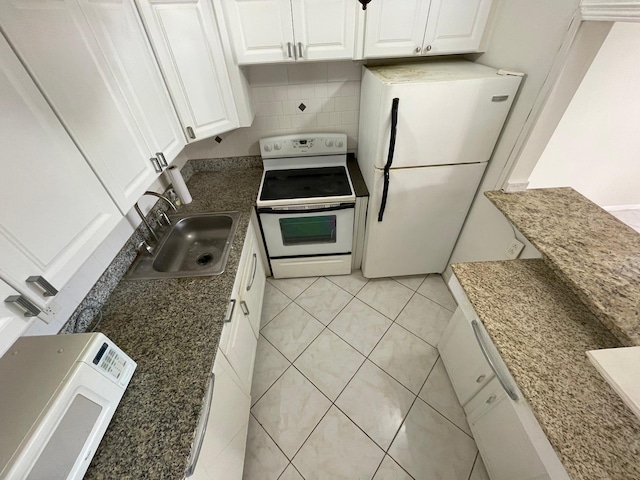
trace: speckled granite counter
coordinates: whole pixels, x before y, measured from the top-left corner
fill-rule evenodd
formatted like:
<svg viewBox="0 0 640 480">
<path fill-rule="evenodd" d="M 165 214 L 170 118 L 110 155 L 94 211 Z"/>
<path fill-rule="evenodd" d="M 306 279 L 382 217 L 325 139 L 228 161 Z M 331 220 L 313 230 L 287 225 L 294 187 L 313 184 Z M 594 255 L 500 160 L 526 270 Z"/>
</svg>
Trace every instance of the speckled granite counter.
<svg viewBox="0 0 640 480">
<path fill-rule="evenodd" d="M 573 479 L 640 479 L 640 422 L 591 365 L 584 353 L 588 350 L 620 346 L 620 342 L 591 314 L 585 306 L 557 277 L 544 261 L 537 259 L 457 264 L 452 267 L 455 274 L 551 443 L 559 455 L 566 470 Z"/>
<path fill-rule="evenodd" d="M 179 212 L 240 211 L 241 215 L 225 274 L 213 277 L 141 281 L 124 278 L 113 292 L 103 309 L 105 317 L 100 329 L 137 362 L 138 366 L 131 382 L 99 447 L 85 478 L 110 479 L 177 479 L 182 478 L 212 364 L 216 353 L 222 326 L 219 322 L 227 308 L 252 207 L 256 200 L 262 169 L 247 167 L 203 173 L 195 173 L 188 183 L 194 200 L 191 204 L 181 207 Z"/>
<path fill-rule="evenodd" d="M 632 229 L 571 188 L 531 189 L 520 193 L 485 192 L 487 197 L 522 233 L 540 252 L 553 270 L 625 346 L 640 345 L 640 235 Z"/>
</svg>

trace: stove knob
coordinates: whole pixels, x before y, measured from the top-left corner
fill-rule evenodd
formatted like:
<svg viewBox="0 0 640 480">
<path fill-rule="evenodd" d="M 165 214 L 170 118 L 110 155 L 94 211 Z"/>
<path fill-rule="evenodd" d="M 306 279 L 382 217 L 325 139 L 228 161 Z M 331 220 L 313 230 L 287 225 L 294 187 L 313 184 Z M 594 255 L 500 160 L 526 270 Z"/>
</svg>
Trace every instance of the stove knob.
<svg viewBox="0 0 640 480">
<path fill-rule="evenodd" d="M 264 147 L 264 151 L 269 152 L 273 149 L 272 148 L 270 144 L 265 144 Z"/>
<path fill-rule="evenodd" d="M 274 145 L 274 149 L 277 150 L 281 150 L 282 147 L 280 143 L 275 143 Z"/>
<path fill-rule="evenodd" d="M 336 147 L 338 148 L 342 148 L 344 144 L 345 143 L 341 140 L 337 140 L 336 143 Z"/>
<path fill-rule="evenodd" d="M 326 140 L 325 143 L 326 147 L 332 147 L 333 145 L 333 141 L 331 140 Z"/>
</svg>

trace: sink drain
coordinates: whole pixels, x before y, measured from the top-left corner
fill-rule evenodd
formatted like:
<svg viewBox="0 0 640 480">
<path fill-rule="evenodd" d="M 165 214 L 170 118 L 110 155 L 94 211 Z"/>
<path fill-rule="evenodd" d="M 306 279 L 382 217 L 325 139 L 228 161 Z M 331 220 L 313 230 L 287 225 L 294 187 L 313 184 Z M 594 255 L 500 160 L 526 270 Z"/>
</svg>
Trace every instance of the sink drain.
<svg viewBox="0 0 640 480">
<path fill-rule="evenodd" d="M 196 263 L 201 266 L 205 266 L 209 264 L 213 260 L 213 256 L 209 253 L 205 253 L 201 255 L 196 259 Z"/>
</svg>

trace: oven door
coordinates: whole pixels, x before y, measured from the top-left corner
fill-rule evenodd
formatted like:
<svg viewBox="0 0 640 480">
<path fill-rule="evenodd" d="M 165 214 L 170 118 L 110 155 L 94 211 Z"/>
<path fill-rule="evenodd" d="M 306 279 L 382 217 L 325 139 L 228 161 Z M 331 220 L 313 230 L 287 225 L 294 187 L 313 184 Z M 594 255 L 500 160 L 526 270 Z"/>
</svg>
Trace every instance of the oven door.
<svg viewBox="0 0 640 480">
<path fill-rule="evenodd" d="M 351 253 L 352 249 L 355 203 L 342 203 L 340 204 L 329 204 L 309 205 L 302 207 L 282 207 L 262 208 L 258 209 L 269 257 L 276 258 Z"/>
</svg>

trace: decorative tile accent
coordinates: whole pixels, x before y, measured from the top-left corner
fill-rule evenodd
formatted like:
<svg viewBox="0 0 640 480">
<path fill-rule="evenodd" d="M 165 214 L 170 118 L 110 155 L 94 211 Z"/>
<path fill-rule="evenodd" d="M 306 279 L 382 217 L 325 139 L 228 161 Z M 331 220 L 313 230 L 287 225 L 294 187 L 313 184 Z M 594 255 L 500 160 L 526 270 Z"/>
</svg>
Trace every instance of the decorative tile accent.
<svg viewBox="0 0 640 480">
<path fill-rule="evenodd" d="M 220 136 L 216 136 L 214 139 L 217 143 L 221 143 L 223 139 Z"/>
<path fill-rule="evenodd" d="M 305 104 L 304 103 L 300 103 L 298 106 L 298 109 L 303 112 L 307 108 Z"/>
</svg>

